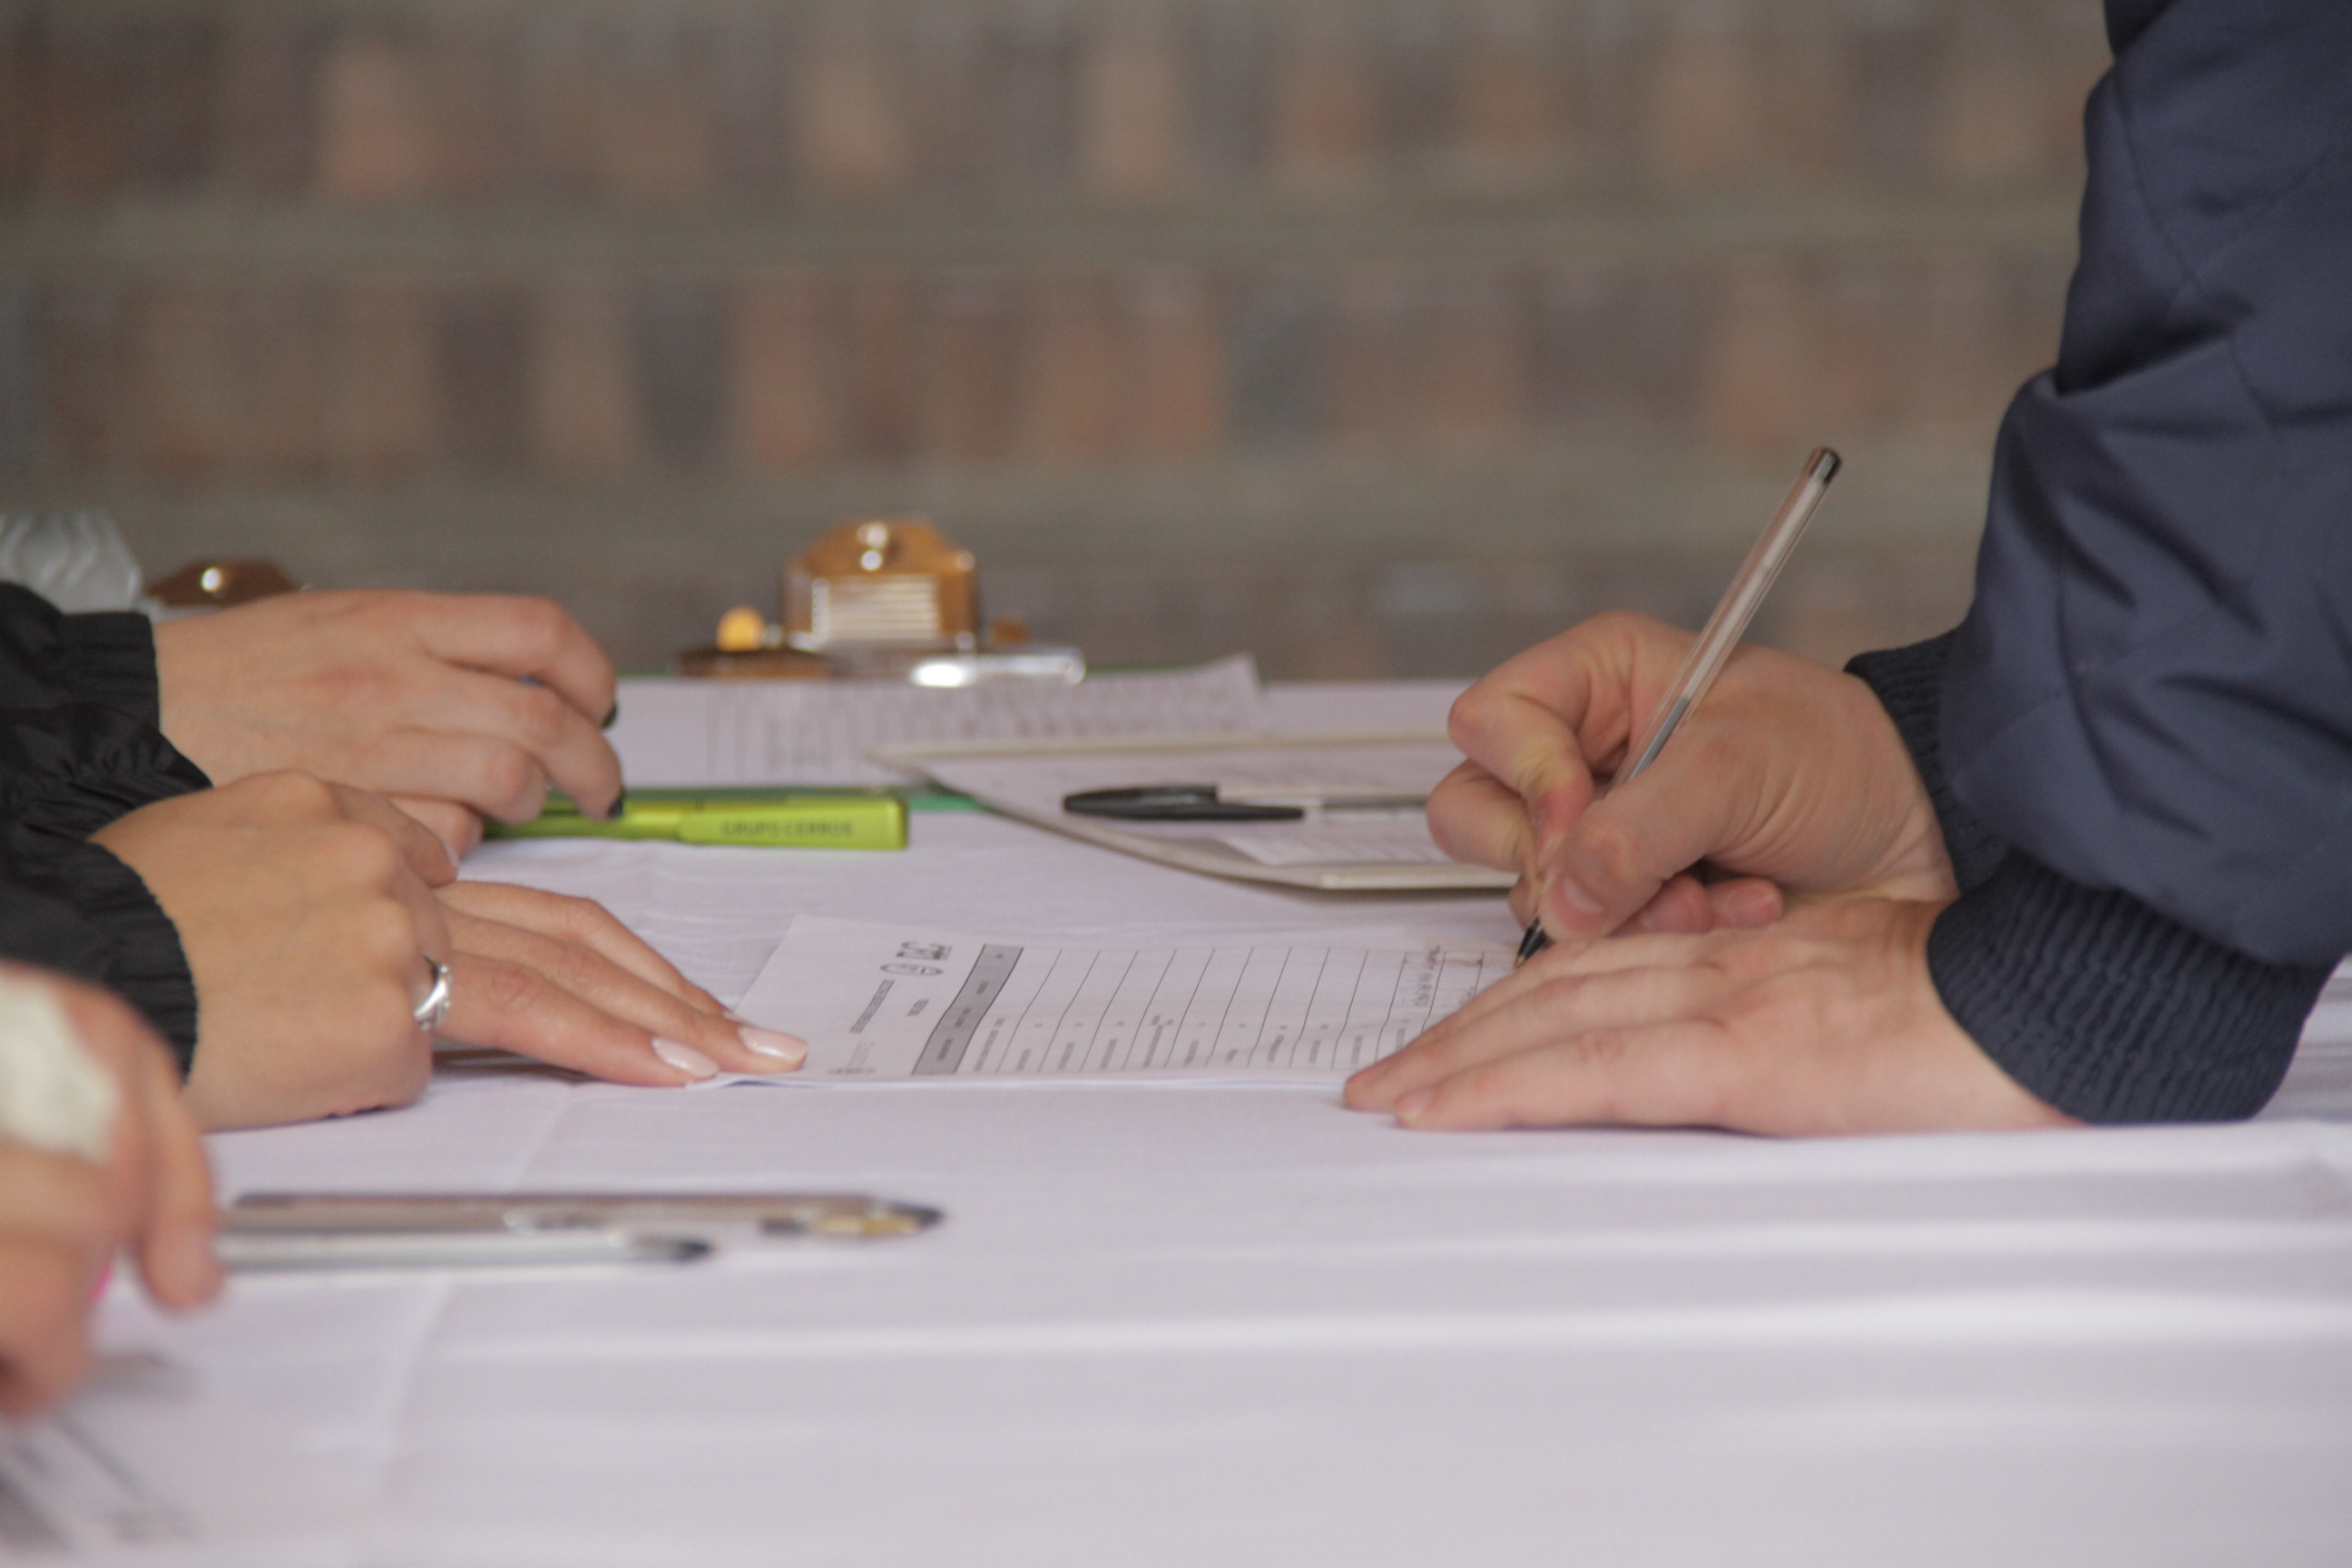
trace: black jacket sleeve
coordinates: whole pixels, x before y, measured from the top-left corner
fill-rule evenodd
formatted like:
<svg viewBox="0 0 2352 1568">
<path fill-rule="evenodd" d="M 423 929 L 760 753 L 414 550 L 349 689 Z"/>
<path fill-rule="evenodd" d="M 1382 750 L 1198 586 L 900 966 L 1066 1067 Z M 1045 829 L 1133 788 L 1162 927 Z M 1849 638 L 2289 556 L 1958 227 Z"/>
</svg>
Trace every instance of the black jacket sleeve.
<svg viewBox="0 0 2352 1568">
<path fill-rule="evenodd" d="M 1952 647 L 1940 717 L 1940 753 L 1951 799 L 2044 873 L 2148 910 L 2253 963 L 2308 970 L 2352 952 L 2352 6 L 2342 0 L 2108 0 L 2116 65 L 2093 95 L 2086 120 L 2090 172 L 2058 365 L 2020 392 L 2000 430 L 1975 602 Z"/>
<path fill-rule="evenodd" d="M 178 933 L 137 874 L 88 837 L 114 818 L 155 801 L 207 786 L 209 781 L 154 728 L 157 702 L 152 638 L 142 616 L 66 616 L 20 587 L 0 584 L 0 955 L 50 968 L 112 988 L 137 1007 L 175 1049 L 184 1068 L 193 1052 L 198 1018 L 194 986 Z"/>
<path fill-rule="evenodd" d="M 2214 941 L 2124 891 L 2079 884 L 2002 840 L 1954 795 L 1941 761 L 1940 710 L 1953 635 L 1923 645 L 1860 657 L 1848 668 L 1874 688 L 1912 753 L 1940 823 L 1962 895 L 1938 917 L 1928 942 L 1929 973 L 1948 1011 L 2009 1075 L 2047 1104 L 2095 1122 L 2224 1120 L 2252 1115 L 2274 1093 L 2331 966 L 2264 963 Z"/>
<path fill-rule="evenodd" d="M 68 615 L 20 584 L 0 583 L 0 708 L 23 709 L 84 703 L 117 710 L 152 728 L 161 725 L 152 626 L 145 616 L 131 611 Z"/>
</svg>

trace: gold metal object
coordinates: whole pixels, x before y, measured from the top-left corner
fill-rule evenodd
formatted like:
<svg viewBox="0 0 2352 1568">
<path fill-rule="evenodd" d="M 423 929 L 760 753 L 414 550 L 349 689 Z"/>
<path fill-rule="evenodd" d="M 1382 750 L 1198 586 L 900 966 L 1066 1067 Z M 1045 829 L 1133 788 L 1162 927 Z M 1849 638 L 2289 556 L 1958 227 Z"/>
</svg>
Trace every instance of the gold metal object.
<svg viewBox="0 0 2352 1568">
<path fill-rule="evenodd" d="M 764 616 L 752 606 L 735 606 L 720 616 L 716 636 L 716 648 L 722 653 L 750 653 L 772 646 L 770 639 L 771 626 Z"/>
<path fill-rule="evenodd" d="M 854 520 L 833 528 L 786 568 L 782 577 L 784 620 L 773 625 L 754 606 L 738 605 L 721 616 L 712 646 L 682 652 L 675 666 L 681 676 L 727 679 L 835 678 L 886 679 L 934 688 L 956 688 L 1003 680 L 1067 684 L 1083 679 L 1085 663 L 1076 648 L 1034 645 L 1024 621 L 1003 617 L 983 632 L 980 625 L 976 562 L 925 520 L 909 518 Z"/>
<path fill-rule="evenodd" d="M 298 592 L 300 586 L 273 562 L 263 560 L 198 560 L 187 563 L 148 587 L 148 595 L 167 609 L 226 609 L 286 593 Z"/>
<path fill-rule="evenodd" d="M 917 519 L 850 521 L 832 529 L 785 570 L 783 584 L 784 642 L 792 647 L 817 653 L 871 648 L 975 651 L 979 646 L 976 563 L 971 552 L 959 549 L 928 521 Z"/>
</svg>

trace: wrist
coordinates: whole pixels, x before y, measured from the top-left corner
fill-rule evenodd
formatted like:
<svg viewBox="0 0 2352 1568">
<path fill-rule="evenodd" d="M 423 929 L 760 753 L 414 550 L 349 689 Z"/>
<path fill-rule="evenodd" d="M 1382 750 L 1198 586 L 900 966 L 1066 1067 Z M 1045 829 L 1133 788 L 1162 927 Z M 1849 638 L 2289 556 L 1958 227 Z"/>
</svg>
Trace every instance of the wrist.
<svg viewBox="0 0 2352 1568">
<path fill-rule="evenodd" d="M 1903 746 L 1932 821 L 1937 847 L 1949 868 L 1955 886 L 1962 892 L 1983 882 L 2000 864 L 2009 847 L 1960 805 L 1950 790 L 1941 760 L 1940 724 L 1945 675 L 1956 633 L 1948 633 L 1922 643 L 1858 655 L 1845 668 L 1869 689 Z"/>
</svg>

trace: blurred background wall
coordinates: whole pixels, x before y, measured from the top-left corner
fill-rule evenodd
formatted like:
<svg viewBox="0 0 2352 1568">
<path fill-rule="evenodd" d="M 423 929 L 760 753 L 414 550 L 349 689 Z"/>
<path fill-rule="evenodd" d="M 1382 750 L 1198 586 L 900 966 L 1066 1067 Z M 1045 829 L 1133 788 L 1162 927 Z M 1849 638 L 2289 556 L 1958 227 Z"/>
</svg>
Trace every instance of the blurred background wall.
<svg viewBox="0 0 2352 1568">
<path fill-rule="evenodd" d="M 736 601 L 772 605 L 776 567 L 829 521 L 852 511 L 925 511 L 981 554 L 991 605 L 1113 663 L 1253 649 L 1273 675 L 1470 674 L 1595 608 L 1630 604 L 1696 625 L 1811 444 L 1836 443 L 1851 465 L 1760 634 L 1825 658 L 1943 628 L 1965 602 L 1994 425 L 2014 384 L 2053 358 L 2078 194 L 2080 101 L 2105 58 L 2092 0 L 0 0 L 0 506 L 105 505 L 157 574 L 196 552 L 271 554 L 310 584 L 536 589 L 565 598 L 626 664 L 658 665 Z"/>
</svg>

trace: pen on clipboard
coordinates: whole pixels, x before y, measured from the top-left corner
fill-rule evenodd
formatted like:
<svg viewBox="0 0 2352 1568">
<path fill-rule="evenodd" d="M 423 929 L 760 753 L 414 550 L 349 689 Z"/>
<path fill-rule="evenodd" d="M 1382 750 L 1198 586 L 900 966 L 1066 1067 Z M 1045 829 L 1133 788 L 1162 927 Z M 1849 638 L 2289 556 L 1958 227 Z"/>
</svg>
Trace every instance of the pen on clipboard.
<svg viewBox="0 0 2352 1568">
<path fill-rule="evenodd" d="M 1642 732 L 1628 751 L 1630 763 L 1611 783 L 1612 790 L 1644 772 L 1717 679 L 1819 506 L 1843 461 L 1833 449 L 1820 447 L 1811 453 L 1801 475 L 1743 563 Z M 1538 910 L 1525 932 L 1516 962 L 1521 965 L 1549 944 Z"/>
</svg>

